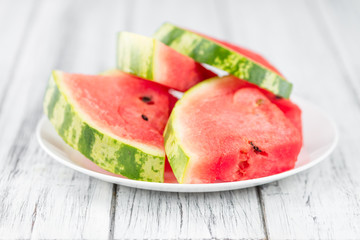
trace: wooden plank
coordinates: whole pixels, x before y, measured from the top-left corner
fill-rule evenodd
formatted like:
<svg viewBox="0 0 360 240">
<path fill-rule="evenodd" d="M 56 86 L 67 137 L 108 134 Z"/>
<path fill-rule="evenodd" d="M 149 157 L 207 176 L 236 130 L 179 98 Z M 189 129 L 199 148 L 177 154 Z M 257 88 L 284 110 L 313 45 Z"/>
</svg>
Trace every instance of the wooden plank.
<svg viewBox="0 0 360 240">
<path fill-rule="evenodd" d="M 316 1 L 308 2 L 313 10 L 313 15 L 317 17 L 317 21 L 318 27 L 322 29 L 322 34 L 328 37 L 332 50 L 339 60 L 339 64 L 342 64 L 348 75 L 347 83 L 353 85 L 353 90 L 358 97 L 360 103 L 360 81 L 358 80 L 360 72 L 360 64 L 358 58 L 360 54 L 360 48 L 359 44 L 360 40 L 360 29 L 359 25 L 360 19 L 360 2 L 356 0 L 352 0 L 341 2 L 338 1 L 318 0 Z"/>
<path fill-rule="evenodd" d="M 35 5 L 30 1 L 8 1 L 0 1 L 0 32 L 2 33 L 0 39 L 0 51 L 2 55 L 0 59 L 0 116 L 4 116 L 8 112 L 4 111 L 4 104 L 14 73 L 18 61 L 21 54 L 22 46 L 29 32 L 27 29 L 32 25 L 32 17 Z M 2 223 L 2 219 L 10 219 L 12 218 L 11 214 L 16 214 L 15 212 L 10 214 L 7 210 L 6 202 L 4 201 L 8 194 L 8 192 L 14 185 L 6 186 L 6 179 L 9 175 L 2 174 L 3 167 L 1 168 L 0 185 L 4 186 L 0 189 L 0 200 L 1 204 L 0 213 L 0 236 L 6 236 L 4 233 L 9 231 L 10 229 Z M 11 146 L 8 140 L 9 135 L 5 133 L 1 135 L 0 154 L 1 164 L 6 162 L 5 158 L 10 147 Z M 1 129 L 12 128 L 8 122 L 1 122 L 6 125 L 1 125 Z M 24 206 L 18 206 L 19 210 L 17 212 L 24 208 Z M 18 12 L 20 16 L 12 13 Z M 29 231 L 25 227 L 24 232 Z M 16 151 L 12 151 L 13 152 L 8 154 L 11 155 Z M 16 135 L 13 132 L 12 135 Z M 21 236 L 21 232 L 20 234 L 17 236 Z"/>
<path fill-rule="evenodd" d="M 33 20 L 32 14 L 34 10 L 34 6 L 33 2 L 29 1 L 24 2 L 19 0 L 8 0 L 0 2 L 0 30 L 1 34 L 0 43 L 0 51 L 2 56 L 0 60 L 0 117 L 5 112 L 4 105 L 5 99 L 8 94 L 8 91 L 11 84 L 11 80 L 14 76 L 16 66 L 19 60 L 19 56 L 23 48 L 23 44 L 29 32 L 27 28 L 32 24 Z M 0 158 L 3 159 L 5 152 L 1 150 L 3 148 L 8 149 L 10 143 L 6 137 L 6 141 L 1 141 L 3 134 L 0 136 Z M 3 129 L 5 125 L 0 125 L 0 129 Z M 19 16 L 13 13 L 18 11 Z M 5 124 L 5 122 L 1 123 Z"/>
<path fill-rule="evenodd" d="M 245 190 L 218 193 L 192 194 L 164 193 L 133 189 L 118 185 L 114 221 L 114 239 L 141 239 L 145 238 L 154 239 L 173 239 L 177 238 L 186 239 L 190 238 L 201 239 L 222 238 L 237 239 L 265 239 L 260 205 L 255 187 Z M 219 17 L 223 15 L 223 9 L 219 8 L 219 2 L 211 1 L 157 1 L 132 1 L 129 23 L 127 30 L 150 36 L 163 22 L 168 21 L 188 28 L 197 29 L 209 34 L 222 36 L 229 34 L 224 29 Z"/>
<path fill-rule="evenodd" d="M 270 3 L 266 1 L 210 3 L 185 1 L 172 3 L 165 1 L 141 2 L 125 2 L 109 4 L 89 3 L 89 12 L 80 13 L 81 2 L 60 1 L 49 3 L 42 1 L 35 12 L 34 23 L 16 66 L 4 102 L 0 122 L 2 133 L 0 137 L 0 192 L 0 238 L 107 238 L 111 229 L 115 230 L 114 238 L 247 238 L 258 239 L 265 238 L 259 201 L 255 189 L 220 193 L 192 194 L 163 193 L 132 189 L 119 186 L 113 199 L 111 185 L 74 172 L 56 163 L 40 150 L 34 138 L 33 130 L 40 115 L 42 94 L 50 71 L 54 66 L 69 71 L 96 73 L 113 65 L 113 31 L 124 29 L 149 34 L 164 21 L 169 21 L 213 35 L 228 39 L 259 50 L 271 59 L 295 84 L 295 93 L 316 102 L 334 116 L 342 133 L 341 144 L 330 160 L 305 173 L 261 188 L 261 199 L 265 212 L 266 227 L 270 239 L 355 239 L 360 235 L 359 180 L 357 176 L 360 169 L 360 162 L 356 161 L 359 151 L 355 144 L 360 142 L 358 123 L 360 119 L 359 105 L 350 85 L 344 83 L 344 77 L 354 79 L 348 69 L 349 64 L 339 64 L 339 56 L 352 63 L 342 49 L 335 53 L 327 38 L 313 21 L 317 21 L 312 8 L 310 13 L 302 2 L 279 1 Z M 13 36 L 21 36 L 21 30 L 13 30 Z M 229 13 L 229 19 L 215 17 Z M 158 9 L 158 14 L 150 13 L 148 9 Z M 9 64 L 4 67 L 7 71 L 11 68 Z"/>
<path fill-rule="evenodd" d="M 264 235 L 262 225 L 262 220 L 256 193 L 251 187 L 250 189 L 215 193 L 169 193 L 141 190 L 118 186 L 114 235 L 114 239 L 178 239 L 249 239 L 264 239 Z"/>
<path fill-rule="evenodd" d="M 319 105 L 325 110 L 330 113 L 337 123 L 341 132 L 341 140 L 335 152 L 328 160 L 308 171 L 278 182 L 261 187 L 261 198 L 264 205 L 266 226 L 269 239 L 357 239 L 360 235 L 360 180 L 357 175 L 360 170 L 360 164 L 357 160 L 360 150 L 357 146 L 360 141 L 360 129 L 358 125 L 360 118 L 360 110 L 356 95 L 346 80 L 350 75 L 340 62 L 339 57 L 333 50 L 328 36 L 323 34 L 317 23 L 318 20 L 310 6 L 301 1 L 250 1 L 243 4 L 237 1 L 230 1 L 231 8 L 229 8 L 232 26 L 233 41 L 260 51 L 266 55 L 294 83 L 295 93 Z"/>
<path fill-rule="evenodd" d="M 108 238 L 111 224 L 113 188 L 112 184 L 105 183 L 73 171 L 57 163 L 43 152 L 35 140 L 34 130 L 42 111 L 42 98 L 51 70 L 57 68 L 69 71 L 89 73 L 97 73 L 113 66 L 115 57 L 115 34 L 123 21 L 122 8 L 118 1 L 111 1 L 109 6 L 96 1 L 86 1 L 87 11 L 82 11 L 83 1 L 42 1 L 37 4 L 34 21 L 30 29 L 14 73 L 4 104 L 4 114 L 0 115 L 0 121 L 2 128 L 0 151 L 2 156 L 0 175 L 0 236 L 5 239 L 44 238 L 65 238 L 69 239 L 88 238 L 101 239 Z"/>
<path fill-rule="evenodd" d="M 10 83 L 9 79 L 12 77 L 15 66 L 21 51 L 21 44 L 25 39 L 28 33 L 28 27 L 32 21 L 32 13 L 35 7 L 32 1 L 26 1 L 26 2 L 18 0 L 5 0 L 0 2 L 0 30 L 1 34 L 0 43 L 0 51 L 2 56 L 4 56 L 0 58 L 0 79 L 2 79 L 0 82 L 0 113 L 2 109 L 2 104 L 6 95 L 6 92 Z M 14 14 L 15 11 L 18 14 Z"/>
</svg>

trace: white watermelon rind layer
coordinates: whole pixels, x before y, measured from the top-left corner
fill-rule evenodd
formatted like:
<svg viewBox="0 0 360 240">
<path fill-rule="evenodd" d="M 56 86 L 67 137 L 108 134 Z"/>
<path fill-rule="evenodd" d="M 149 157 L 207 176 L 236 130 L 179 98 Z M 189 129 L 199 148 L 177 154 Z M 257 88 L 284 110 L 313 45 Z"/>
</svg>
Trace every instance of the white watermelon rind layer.
<svg viewBox="0 0 360 240">
<path fill-rule="evenodd" d="M 68 145 L 82 153 L 86 157 L 104 169 L 115 174 L 120 174 L 131 179 L 144 181 L 157 182 L 164 182 L 164 172 L 165 154 L 163 149 L 118 137 L 105 129 L 98 127 L 88 114 L 84 113 L 74 100 L 66 86 L 62 81 L 62 72 L 58 71 L 53 71 L 44 98 L 44 111 L 57 132 Z"/>
<path fill-rule="evenodd" d="M 183 183 L 186 182 L 186 175 L 188 171 L 188 166 L 190 161 L 194 160 L 196 157 L 194 154 L 192 157 L 191 151 L 185 147 L 185 145 L 181 143 L 182 140 L 180 134 L 182 130 L 178 120 L 178 114 L 182 113 L 187 111 L 182 108 L 185 102 L 194 94 L 196 94 L 200 91 L 209 86 L 213 83 L 218 81 L 222 78 L 214 77 L 199 83 L 184 93 L 183 97 L 176 103 L 170 116 L 164 132 L 165 151 L 173 172 L 179 183 Z"/>
</svg>

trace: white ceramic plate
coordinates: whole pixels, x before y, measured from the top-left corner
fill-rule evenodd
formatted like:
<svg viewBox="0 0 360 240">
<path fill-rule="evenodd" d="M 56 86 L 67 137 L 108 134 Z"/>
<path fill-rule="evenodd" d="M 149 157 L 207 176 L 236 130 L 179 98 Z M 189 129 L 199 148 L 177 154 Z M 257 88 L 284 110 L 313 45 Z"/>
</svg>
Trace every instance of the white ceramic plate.
<svg viewBox="0 0 360 240">
<path fill-rule="evenodd" d="M 207 184 L 177 184 L 174 180 L 173 175 L 169 172 L 165 173 L 166 183 L 156 183 L 131 180 L 108 172 L 102 169 L 86 158 L 78 152 L 67 145 L 57 134 L 55 130 L 47 118 L 43 117 L 38 124 L 37 129 L 37 138 L 42 148 L 57 161 L 73 169 L 96 178 L 109 182 L 126 186 L 144 189 L 173 192 L 209 192 L 230 190 L 250 187 L 268 183 L 290 176 L 303 171 L 317 164 L 329 156 L 334 149 L 338 140 L 338 136 L 335 124 L 322 110 L 310 103 L 299 98 L 293 98 L 293 101 L 301 107 L 302 111 L 303 125 L 304 145 L 301 151 L 294 169 L 278 174 L 262 178 L 235 182 Z"/>
</svg>

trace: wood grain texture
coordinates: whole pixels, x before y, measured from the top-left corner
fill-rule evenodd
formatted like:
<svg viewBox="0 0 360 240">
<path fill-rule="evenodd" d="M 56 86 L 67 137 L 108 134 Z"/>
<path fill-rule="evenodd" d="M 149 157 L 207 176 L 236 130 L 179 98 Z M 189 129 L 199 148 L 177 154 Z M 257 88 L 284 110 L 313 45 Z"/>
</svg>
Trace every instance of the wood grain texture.
<svg viewBox="0 0 360 240">
<path fill-rule="evenodd" d="M 39 0 L 31 1 L 5 0 L 0 2 L 0 204 L 0 239 L 191 239 L 360 239 L 360 162 L 358 158 L 360 151 L 360 107 L 359 62 L 356 57 L 360 54 L 359 2 L 355 0 L 343 2 L 323 0 L 312 1 L 258 0 L 253 1 L 219 0 L 185 0 L 177 1 L 155 0 L 90 1 L 72 0 L 53 1 Z M 165 193 L 142 190 L 109 184 L 76 172 L 57 163 L 43 152 L 35 140 L 34 131 L 37 122 L 42 114 L 41 104 L 44 91 L 51 69 L 58 69 L 71 72 L 95 74 L 115 65 L 115 37 L 117 31 L 124 30 L 151 35 L 165 20 L 218 37 L 256 50 L 270 59 L 295 85 L 294 93 L 318 104 L 337 121 L 341 137 L 339 147 L 328 160 L 308 171 L 278 182 L 255 188 L 217 193 Z"/>
<path fill-rule="evenodd" d="M 14 125 L 6 118 L 5 114 L 8 114 L 7 107 L 5 103 L 9 95 L 10 86 L 12 85 L 14 77 L 16 65 L 19 60 L 23 48 L 22 45 L 29 32 L 25 29 L 32 25 L 32 17 L 34 8 L 33 3 L 29 2 L 23 5 L 21 1 L 0 1 L 0 12 L 1 16 L 0 27 L 1 34 L 0 41 L 0 51 L 3 55 L 0 59 L 0 115 L 1 129 L 2 133 L 0 137 L 0 186 L 0 201 L 1 205 L 0 216 L 0 236 L 3 238 L 8 237 L 7 233 L 13 229 L 19 230 L 18 237 L 27 237 L 31 231 L 31 213 L 26 219 L 22 219 L 23 226 L 20 230 L 19 225 L 11 220 L 18 218 L 19 212 L 27 208 L 27 204 L 15 204 L 14 211 L 10 211 L 6 203 L 7 200 L 11 194 L 12 189 L 15 185 L 9 185 L 7 180 L 17 173 L 14 167 L 18 163 L 19 155 L 24 152 L 24 147 L 17 147 L 21 144 L 21 140 L 12 146 L 12 142 L 15 137 L 13 132 L 16 128 L 16 121 Z M 5 166 L 11 161 L 14 166 L 5 170 Z M 12 14 L 17 8 L 19 12 L 19 16 Z M 21 198 L 31 201 L 28 195 Z M 23 191 L 22 186 L 18 191 Z M 13 25 L 10 29 L 9 24 Z M 19 186 L 22 184 L 16 184 Z"/>
<path fill-rule="evenodd" d="M 117 202 L 115 210 L 115 216 L 114 239 L 127 239 L 131 238 L 140 239 L 174 239 L 178 238 L 183 239 L 220 239 L 224 238 L 229 239 L 264 239 L 262 220 L 259 204 L 256 193 L 253 189 L 240 190 L 234 191 L 215 193 L 200 193 L 196 194 L 182 193 L 167 193 L 134 189 L 119 186 L 117 193 Z"/>
<path fill-rule="evenodd" d="M 177 238 L 186 239 L 190 238 L 201 239 L 222 238 L 239 239 L 261 239 L 265 238 L 260 205 L 255 188 L 242 191 L 234 191 L 225 193 L 195 194 L 162 193 L 118 187 L 117 196 L 114 227 L 114 239 L 126 239 L 130 238 L 141 239 L 145 238 L 154 239 L 172 239 Z M 168 1 L 164 0 L 148 1 L 132 1 L 131 9 L 136 9 L 129 17 L 129 31 L 150 35 L 166 20 L 189 28 L 198 29 L 210 34 L 224 37 L 223 24 L 219 17 L 225 12 L 218 12 L 218 4 L 214 1 Z M 148 9 L 157 9 L 160 14 L 154 14 Z M 199 12 L 205 5 L 207 10 Z"/>
<path fill-rule="evenodd" d="M 0 27 L 1 36 L 0 41 L 0 51 L 2 56 L 0 59 L 0 112 L 2 111 L 2 107 L 4 100 L 6 97 L 6 92 L 10 85 L 13 77 L 15 67 L 19 58 L 22 48 L 21 46 L 29 32 L 28 28 L 32 23 L 34 7 L 31 1 L 24 2 L 17 0 L 12 1 L 10 0 L 5 0 L 0 2 L 0 14 L 1 18 Z M 17 12 L 17 15 L 12 13 Z"/>
<path fill-rule="evenodd" d="M 359 24 L 360 20 L 360 1 L 354 0 L 350 0 L 343 3 L 338 1 L 328 0 L 318 0 L 311 3 L 311 6 L 314 10 L 317 17 L 319 26 L 323 35 L 327 37 L 331 46 L 331 49 L 337 57 L 339 64 L 343 64 L 343 68 L 347 75 L 348 75 L 346 81 L 354 87 L 352 89 L 357 96 L 360 104 L 360 82 L 359 78 L 360 74 L 360 62 L 358 59 L 360 52 L 359 41 L 360 43 L 360 28 Z"/>
<path fill-rule="evenodd" d="M 231 11 L 232 22 L 252 22 L 253 29 L 264 29 L 261 33 L 251 30 L 247 31 L 246 26 L 234 28 L 232 32 L 240 34 L 234 36 L 235 40 L 256 49 L 261 50 L 270 56 L 272 60 L 294 84 L 295 92 L 318 104 L 335 118 L 341 132 L 340 144 L 330 159 L 308 171 L 278 182 L 261 187 L 261 197 L 264 203 L 264 212 L 269 239 L 358 239 L 360 235 L 359 229 L 360 225 L 359 190 L 360 181 L 358 174 L 360 167 L 358 159 L 360 152 L 354 144 L 360 142 L 360 129 L 356 126 L 360 119 L 360 110 L 356 100 L 356 96 L 347 78 L 348 74 L 332 45 L 328 36 L 323 34 L 324 30 L 318 22 L 320 20 L 315 15 L 319 14 L 311 3 L 282 1 L 253 1 L 245 5 L 233 1 Z M 247 40 L 243 39 L 241 35 L 247 35 Z M 241 12 L 234 12 L 241 7 Z M 252 12 L 258 13 L 255 17 Z"/>
<path fill-rule="evenodd" d="M 55 162 L 41 150 L 34 136 L 35 125 L 42 114 L 42 98 L 51 70 L 58 67 L 67 71 L 80 71 L 92 73 L 96 73 L 113 66 L 115 38 L 115 32 L 122 20 L 122 15 L 116 15 L 121 12 L 114 7 L 112 14 L 106 15 L 111 9 L 105 8 L 101 9 L 95 1 L 87 2 L 88 11 L 83 14 L 78 18 L 83 2 L 65 1 L 41 1 L 37 3 L 33 25 L 29 26 L 30 30 L 14 70 L 15 74 L 7 93 L 7 97 L 4 103 L 4 112 L 0 117 L 0 121 L 8 127 L 3 128 L 1 151 L 5 160 L 1 161 L 0 192 L 1 211 L 0 226 L 0 239 L 21 239 L 25 238 L 44 239 L 54 238 L 73 239 L 85 238 L 92 239 L 108 239 L 111 223 L 111 204 L 113 193 L 112 185 L 75 172 Z M 100 33 L 104 38 L 97 37 Z"/>
<path fill-rule="evenodd" d="M 0 49 L 1 55 L 0 62 L 0 118 L 3 116 L 0 121 L 2 125 L 0 127 L 3 131 L 6 123 L 9 123 L 5 117 L 5 115 L 1 113 L 7 112 L 7 110 L 4 106 L 6 99 L 9 94 L 8 92 L 15 74 L 16 65 L 20 58 L 19 56 L 23 48 L 23 44 L 27 35 L 30 32 L 25 30 L 32 24 L 32 21 L 34 8 L 30 1 L 19 8 L 20 17 L 11 13 L 22 3 L 19 1 L 0 1 L 0 13 L 4 20 L 0 21 L 0 29 L 1 33 L 0 42 Z M 5 160 L 6 150 L 10 147 L 11 141 L 12 133 L 9 135 L 4 134 L 0 135 L 0 158 Z M 9 27 L 9 23 L 13 24 L 14 28 Z"/>
</svg>

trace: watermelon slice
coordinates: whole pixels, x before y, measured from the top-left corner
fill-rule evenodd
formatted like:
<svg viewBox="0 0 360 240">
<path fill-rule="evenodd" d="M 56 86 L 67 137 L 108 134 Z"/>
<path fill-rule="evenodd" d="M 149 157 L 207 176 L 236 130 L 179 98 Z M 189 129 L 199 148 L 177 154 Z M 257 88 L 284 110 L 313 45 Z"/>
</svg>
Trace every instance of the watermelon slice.
<svg viewBox="0 0 360 240">
<path fill-rule="evenodd" d="M 59 134 L 65 142 L 104 169 L 113 173 L 122 175 L 131 179 L 156 182 L 164 182 L 164 167 L 165 157 L 163 137 L 163 131 L 171 111 L 172 106 L 175 101 L 173 96 L 168 93 L 168 89 L 156 83 L 149 81 L 124 73 L 116 72 L 116 76 L 92 76 L 76 74 L 70 74 L 58 71 L 53 71 L 44 99 L 44 111 Z"/>
<path fill-rule="evenodd" d="M 192 59 L 179 53 L 157 40 L 136 34 L 127 32 L 121 32 L 118 36 L 117 65 L 117 68 L 125 72 L 133 74 L 146 79 L 154 81 L 171 88 L 181 91 L 185 91 L 200 81 L 216 76 L 213 72 L 209 71 L 200 64 L 196 62 Z"/>
<path fill-rule="evenodd" d="M 256 88 L 266 95 L 268 99 L 284 112 L 285 116 L 290 119 L 293 123 L 299 130 L 302 136 L 302 126 L 301 113 L 301 109 L 289 99 L 287 99 L 277 96 L 270 92 L 264 89 L 258 87 L 254 84 L 241 80 L 244 87 L 252 87 Z M 277 69 L 262 56 L 252 51 L 238 46 L 230 43 L 213 38 L 208 36 L 202 35 L 202 36 L 206 37 L 231 49 L 245 56 L 270 69 L 275 72 L 281 76 L 283 76 Z"/>
<path fill-rule="evenodd" d="M 194 59 L 195 61 L 208 64 L 225 71 L 235 76 L 257 85 L 262 88 L 266 89 L 274 94 L 285 98 L 289 98 L 292 88 L 292 84 L 284 79 L 278 72 L 268 66 L 261 64 L 243 52 L 242 54 L 232 49 L 218 41 L 215 41 L 210 38 L 165 22 L 154 35 L 154 38 L 173 48 L 177 51 Z"/>
<path fill-rule="evenodd" d="M 225 41 L 219 40 L 209 36 L 200 33 L 196 33 L 215 42 L 225 46 L 248 58 L 261 65 L 265 67 L 278 74 L 279 76 L 284 77 L 274 66 L 263 57 L 260 55 L 248 49 L 235 45 Z"/>
<path fill-rule="evenodd" d="M 293 168 L 302 145 L 300 132 L 278 107 L 272 103 L 261 91 L 252 87 L 244 87 L 244 82 L 233 76 L 209 79 L 197 85 L 185 93 L 183 97 L 176 104 L 171 114 L 164 134 L 165 140 L 165 150 L 170 164 L 179 183 L 212 183 L 217 180 L 224 181 L 233 181 L 257 178 L 279 173 Z"/>
</svg>

